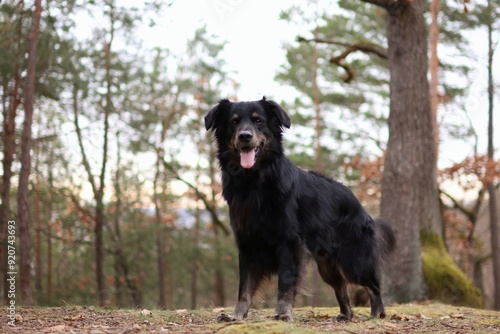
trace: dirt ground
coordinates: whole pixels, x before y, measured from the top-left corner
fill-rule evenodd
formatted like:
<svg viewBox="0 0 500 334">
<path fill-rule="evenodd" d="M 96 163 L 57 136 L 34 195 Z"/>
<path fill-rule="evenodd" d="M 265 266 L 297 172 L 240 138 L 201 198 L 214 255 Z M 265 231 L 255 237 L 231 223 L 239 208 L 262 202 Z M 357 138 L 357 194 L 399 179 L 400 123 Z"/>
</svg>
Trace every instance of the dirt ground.
<svg viewBox="0 0 500 334">
<path fill-rule="evenodd" d="M 14 326 L 8 325 L 10 312 L 4 307 L 0 312 L 1 318 L 0 333 L 78 333 L 101 334 L 136 333 L 329 333 L 333 332 L 338 333 L 500 333 L 500 312 L 445 305 L 437 303 L 428 302 L 420 304 L 407 304 L 387 307 L 387 319 L 369 319 L 369 308 L 354 308 L 355 316 L 351 323 L 342 323 L 331 319 L 338 314 L 338 308 L 294 308 L 294 323 L 286 323 L 272 320 L 273 309 L 251 310 L 246 322 L 216 323 L 217 315 L 222 312 L 231 312 L 233 308 L 194 311 L 188 310 L 131 310 L 77 306 L 20 308 L 16 310 L 17 319 Z"/>
</svg>

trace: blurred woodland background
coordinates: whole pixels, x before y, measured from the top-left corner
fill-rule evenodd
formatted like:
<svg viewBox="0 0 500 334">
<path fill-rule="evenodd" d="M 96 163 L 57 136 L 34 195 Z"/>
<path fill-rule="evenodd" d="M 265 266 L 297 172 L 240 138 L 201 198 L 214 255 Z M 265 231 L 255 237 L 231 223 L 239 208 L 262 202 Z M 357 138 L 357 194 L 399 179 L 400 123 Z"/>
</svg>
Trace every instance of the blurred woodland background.
<svg viewBox="0 0 500 334">
<path fill-rule="evenodd" d="M 17 298 L 23 305 L 99 304 L 126 307 L 193 308 L 234 305 L 237 297 L 238 260 L 221 191 L 220 178 L 211 135 L 204 130 L 203 117 L 221 97 L 238 100 L 238 74 L 228 70 L 224 56 L 225 41 L 200 26 L 179 54 L 165 48 L 145 48 L 136 30 L 143 25 L 154 26 L 159 16 L 176 6 L 176 1 L 129 2 L 116 0 L 4 0 L 0 2 L 0 92 L 2 116 L 1 140 L 2 168 L 0 219 L 0 301 L 7 304 L 8 240 L 7 221 L 16 221 L 16 246 Z M 500 37 L 500 0 L 420 0 L 322 1 L 292 1 L 277 19 L 300 31 L 294 42 L 282 45 L 287 59 L 273 74 L 278 84 L 290 87 L 290 96 L 272 96 L 292 116 L 292 129 L 285 134 L 286 154 L 302 168 L 316 170 L 341 181 L 352 189 L 372 215 L 388 217 L 398 233 L 399 249 L 385 279 L 389 301 L 401 302 L 431 298 L 450 303 L 500 309 L 500 258 L 498 220 L 500 165 L 495 158 L 493 118 L 495 101 L 494 52 Z M 334 305 L 333 293 L 310 267 L 306 294 L 298 298 L 297 305 Z M 456 150 L 467 152 L 465 160 L 438 164 L 442 142 L 455 143 Z M 489 128 L 475 128 L 471 119 L 476 114 L 489 115 Z M 239 1 L 212 1 L 214 10 L 224 13 Z M 262 289 L 266 306 L 274 305 L 273 289 Z M 482 68 L 481 89 L 473 90 L 478 68 Z M 82 24 L 91 26 L 91 35 L 81 36 Z M 478 146 L 479 139 L 489 138 L 487 150 Z M 484 43 L 477 47 L 478 35 Z"/>
</svg>

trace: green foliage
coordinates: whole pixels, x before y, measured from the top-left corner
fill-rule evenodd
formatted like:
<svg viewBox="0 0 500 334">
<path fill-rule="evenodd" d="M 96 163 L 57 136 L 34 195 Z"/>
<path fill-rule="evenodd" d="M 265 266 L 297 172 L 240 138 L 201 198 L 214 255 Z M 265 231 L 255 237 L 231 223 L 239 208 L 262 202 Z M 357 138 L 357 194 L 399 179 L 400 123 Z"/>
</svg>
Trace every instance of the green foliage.
<svg viewBox="0 0 500 334">
<path fill-rule="evenodd" d="M 378 142 L 383 142 L 382 138 L 386 121 L 386 113 L 383 106 L 388 104 L 388 75 L 385 61 L 374 55 L 367 55 L 357 52 L 345 59 L 343 63 L 354 71 L 354 78 L 349 84 L 345 84 L 346 72 L 342 67 L 330 64 L 330 59 L 339 56 L 349 45 L 368 41 L 373 44 L 384 45 L 384 23 L 379 10 L 372 6 L 344 1 L 338 1 L 339 8 L 330 9 L 332 6 L 314 10 L 320 4 L 313 4 L 309 6 L 293 7 L 280 16 L 290 23 L 300 23 L 311 28 L 303 38 L 320 38 L 331 43 L 299 43 L 286 46 L 286 63 L 279 70 L 276 79 L 292 86 L 300 93 L 300 97 L 286 107 L 291 114 L 296 135 L 288 145 L 291 157 L 300 165 L 307 168 L 316 169 L 318 147 L 314 141 L 302 139 L 300 133 L 306 133 L 311 137 L 306 129 L 315 129 L 318 125 L 313 110 L 319 108 L 319 128 L 321 132 L 320 147 L 321 154 L 319 158 L 323 172 L 338 178 L 346 178 L 340 172 L 340 166 L 354 154 L 372 154 L 374 148 L 366 138 L 374 138 Z M 349 140 L 349 145 L 342 144 Z M 322 9 L 325 13 L 319 14 Z M 311 136 L 316 137 L 318 132 Z"/>
<path fill-rule="evenodd" d="M 422 258 L 424 278 L 428 288 L 430 297 L 437 300 L 455 305 L 461 305 L 479 308 L 483 306 L 483 300 L 480 290 L 474 286 L 464 273 L 455 263 L 446 250 L 442 238 L 430 231 L 424 230 L 421 232 Z"/>
</svg>

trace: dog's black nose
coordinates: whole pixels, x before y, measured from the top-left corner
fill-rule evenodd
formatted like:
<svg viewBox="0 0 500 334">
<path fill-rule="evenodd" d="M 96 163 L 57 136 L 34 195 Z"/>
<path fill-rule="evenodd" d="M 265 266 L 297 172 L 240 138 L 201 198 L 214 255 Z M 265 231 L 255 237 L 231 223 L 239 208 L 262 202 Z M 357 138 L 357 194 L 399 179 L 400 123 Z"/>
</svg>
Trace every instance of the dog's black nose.
<svg viewBox="0 0 500 334">
<path fill-rule="evenodd" d="M 249 142 L 252 138 L 253 137 L 253 133 L 249 131 L 241 131 L 238 135 L 238 139 L 241 141 L 245 142 Z"/>
</svg>

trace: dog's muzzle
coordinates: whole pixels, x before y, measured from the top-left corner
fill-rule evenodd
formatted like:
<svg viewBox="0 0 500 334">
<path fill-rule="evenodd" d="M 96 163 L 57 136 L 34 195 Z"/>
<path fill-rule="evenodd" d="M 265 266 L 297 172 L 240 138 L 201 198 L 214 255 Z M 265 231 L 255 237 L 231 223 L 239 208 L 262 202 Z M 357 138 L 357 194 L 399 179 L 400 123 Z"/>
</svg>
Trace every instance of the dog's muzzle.
<svg viewBox="0 0 500 334">
<path fill-rule="evenodd" d="M 242 130 L 237 133 L 236 151 L 237 150 L 240 156 L 240 164 L 242 168 L 249 169 L 253 167 L 255 163 L 257 158 L 261 152 L 262 144 L 258 142 L 258 140 L 252 131 L 246 130 Z"/>
</svg>

